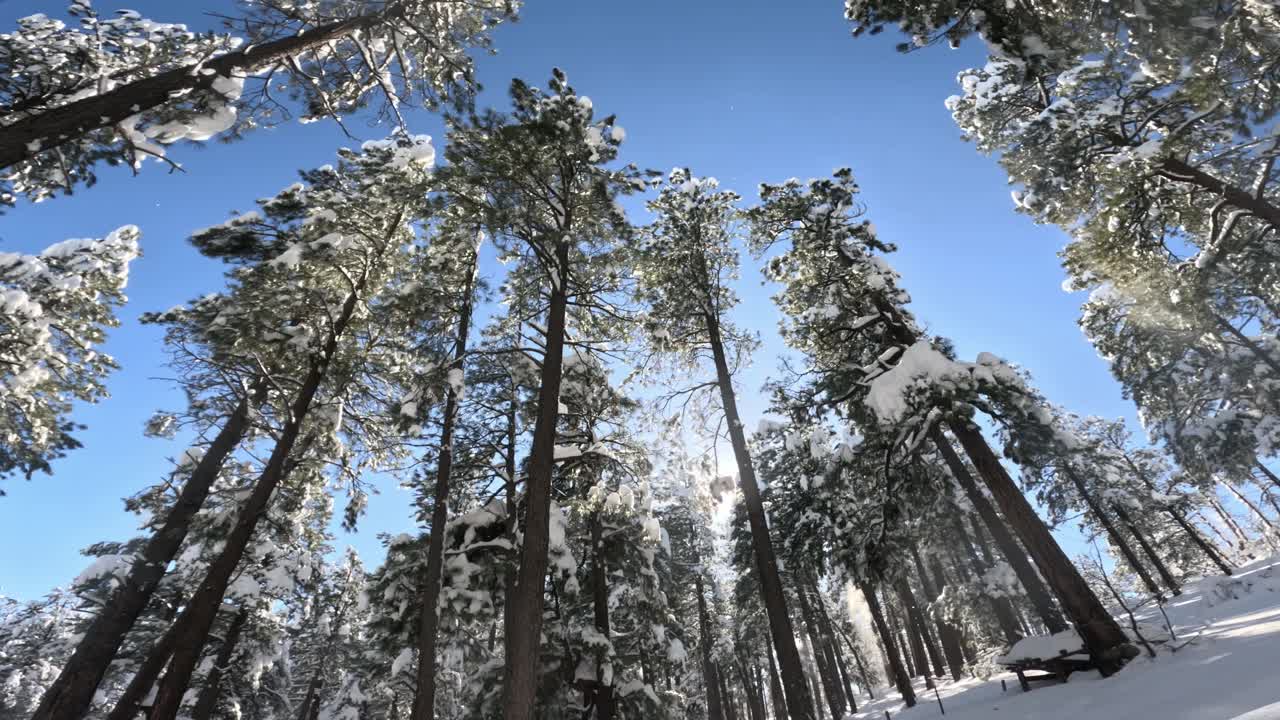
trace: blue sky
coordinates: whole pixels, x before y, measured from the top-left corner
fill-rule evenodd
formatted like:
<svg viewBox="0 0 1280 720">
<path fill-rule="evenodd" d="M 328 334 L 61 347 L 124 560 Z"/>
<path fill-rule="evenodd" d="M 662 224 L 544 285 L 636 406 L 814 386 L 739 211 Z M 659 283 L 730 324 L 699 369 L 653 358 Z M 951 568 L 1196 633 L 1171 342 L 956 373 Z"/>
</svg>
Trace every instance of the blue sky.
<svg viewBox="0 0 1280 720">
<path fill-rule="evenodd" d="M 841 165 L 852 166 L 880 235 L 901 247 L 893 261 L 914 299 L 913 308 L 933 331 L 952 337 L 963 359 L 988 350 L 1027 367 L 1048 397 L 1082 413 L 1132 417 L 1131 407 L 1075 325 L 1080 298 L 1063 293 L 1056 254 L 1066 237 L 1014 213 L 1004 175 L 995 163 L 962 141 L 942 101 L 955 92 L 955 72 L 982 62 L 979 45 L 898 55 L 893 36 L 850 39 L 838 0 L 780 3 L 763 0 L 653 0 L 637 3 L 531 0 L 518 23 L 498 30 L 494 40 L 500 54 L 478 60 L 483 104 L 505 106 L 506 85 L 513 76 L 543 87 L 553 65 L 564 68 L 576 89 L 628 130 L 621 158 L 657 170 L 686 165 L 753 200 L 757 182 L 826 175 Z M 142 437 L 142 422 L 157 408 L 179 406 L 156 329 L 136 324 L 139 313 L 163 309 L 221 287 L 222 264 L 199 257 L 184 241 L 191 231 L 223 220 L 295 180 L 297 169 L 329 163 L 337 146 L 353 144 L 330 122 L 263 130 L 238 143 L 172 149 L 188 172 L 173 174 L 150 162 L 136 178 L 126 169 L 103 169 L 99 184 L 74 196 L 16 208 L 0 216 L 0 248 L 33 252 L 68 237 L 99 236 L 125 223 L 140 225 L 144 255 L 133 268 L 123 326 L 114 332 L 107 348 L 124 366 L 110 381 L 111 399 L 76 411 L 85 447 L 55 464 L 53 475 L 6 482 L 0 509 L 0 593 L 29 599 L 73 578 L 87 563 L 78 551 L 92 542 L 130 537 L 137 523 L 123 512 L 120 500 L 164 474 L 181 445 Z M 776 313 L 754 267 L 744 267 L 738 321 L 760 332 L 766 343 L 742 381 L 744 414 L 751 428 L 764 403 L 752 393 L 777 366 Z M 372 566 L 380 561 L 375 533 L 409 529 L 410 496 L 388 483 L 356 535 L 338 534 L 336 546 L 354 545 Z M 229 2 L 126 2 L 151 19 L 209 26 L 199 11 L 228 9 Z M 20 17 L 61 7 L 45 0 L 0 1 L 0 32 Z M 411 116 L 415 131 L 442 138 L 440 118 L 421 112 Z M 388 131 L 356 120 L 349 127 L 363 138 L 381 137 Z M 120 7 L 98 0 L 102 13 Z"/>
</svg>

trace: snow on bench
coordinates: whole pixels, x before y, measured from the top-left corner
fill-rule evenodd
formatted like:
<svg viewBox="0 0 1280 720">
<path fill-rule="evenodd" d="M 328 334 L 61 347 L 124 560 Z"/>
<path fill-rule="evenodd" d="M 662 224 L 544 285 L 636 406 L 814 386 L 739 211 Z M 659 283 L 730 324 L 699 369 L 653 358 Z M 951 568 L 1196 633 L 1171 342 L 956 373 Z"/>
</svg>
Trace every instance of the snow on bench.
<svg viewBox="0 0 1280 720">
<path fill-rule="evenodd" d="M 1069 629 L 1052 635 L 1027 637 L 1020 640 L 995 661 L 1002 665 L 1010 665 L 1026 661 L 1042 660 L 1076 653 L 1084 651 L 1084 643 L 1074 629 Z"/>
<path fill-rule="evenodd" d="M 1091 669 L 1093 664 L 1079 635 L 1071 629 L 1056 634 L 1023 638 L 996 660 L 998 664 L 1015 672 L 1023 691 L 1030 691 L 1030 681 L 1056 680 L 1065 683 L 1072 672 Z M 1028 675 L 1026 671 L 1041 671 L 1039 675 Z"/>
</svg>

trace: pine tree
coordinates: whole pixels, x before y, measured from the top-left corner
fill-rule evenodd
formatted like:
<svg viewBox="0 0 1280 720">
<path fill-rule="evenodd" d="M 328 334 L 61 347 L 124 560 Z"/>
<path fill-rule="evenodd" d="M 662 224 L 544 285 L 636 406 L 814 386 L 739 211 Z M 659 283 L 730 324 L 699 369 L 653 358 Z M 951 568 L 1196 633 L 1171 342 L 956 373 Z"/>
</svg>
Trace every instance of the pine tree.
<svg viewBox="0 0 1280 720">
<path fill-rule="evenodd" d="M 1275 101 L 1270 74 L 1255 72 L 1277 58 L 1277 14 L 1247 1 L 1213 5 L 1177 0 L 1151 12 L 1138 0 L 1108 3 L 958 3 L 947 0 L 851 0 L 845 6 L 858 31 L 895 23 L 922 45 L 944 35 L 955 42 L 976 31 L 994 48 L 987 65 L 960 73 L 961 93 L 947 101 L 959 125 L 981 151 L 999 154 L 1021 212 L 1063 228 L 1073 239 L 1062 254 L 1071 290 L 1093 290 L 1083 308 L 1082 327 L 1141 411 L 1144 421 L 1184 467 L 1206 473 L 1251 471 L 1258 458 L 1275 455 L 1280 354 L 1276 344 L 1276 254 L 1267 239 L 1280 221 L 1275 185 Z"/>
<path fill-rule="evenodd" d="M 277 421 L 275 445 L 209 577 L 180 614 L 174 640 L 182 661 L 171 667 L 165 713 L 175 711 L 228 584 L 276 488 L 295 465 L 295 445 L 303 457 L 314 443 L 329 443 L 343 423 L 343 403 L 361 399 L 361 392 L 343 393 L 368 348 L 351 341 L 361 323 L 397 312 L 394 301 L 377 306 L 382 312 L 370 313 L 372 300 L 388 290 L 383 284 L 396 279 L 395 261 L 408 257 L 401 244 L 413 240 L 408 224 L 428 214 L 429 165 L 435 154 L 426 138 L 402 138 L 367 143 L 362 152 L 342 151 L 339 165 L 303 174 L 305 182 L 261 203 L 262 210 L 197 234 L 192 240 L 208 255 L 231 259 L 244 266 L 232 274 L 237 285 L 231 293 L 210 296 L 156 317 L 178 329 L 172 339 L 197 338 L 209 354 L 189 359 L 210 374 L 226 377 L 234 388 L 224 388 L 221 400 L 240 395 L 218 434 L 194 466 L 181 495 L 130 569 L 128 578 L 95 621 L 36 714 L 40 720 L 76 716 L 83 711 L 124 636 L 146 604 L 168 564 L 176 554 L 221 465 L 249 430 L 251 405 L 264 393 L 266 403 L 254 422 Z M 369 425 L 353 436 L 372 446 L 378 439 L 376 427 Z M 399 371 L 413 374 L 417 367 L 402 364 Z"/>
<path fill-rule="evenodd" d="M 473 239 L 471 249 L 466 249 L 468 229 L 478 234 L 474 228 L 449 228 L 459 243 L 433 242 L 432 251 L 438 251 L 443 264 L 452 255 L 458 256 L 451 273 L 437 275 L 437 281 L 453 280 L 441 287 L 443 293 L 454 292 L 444 304 L 453 309 L 452 316 L 455 326 L 452 356 L 448 365 L 448 387 L 442 412 L 434 492 L 432 499 L 431 532 L 421 590 L 423 595 L 418 644 L 418 674 L 411 718 L 415 720 L 431 720 L 434 716 L 437 637 L 439 622 L 435 601 L 439 593 L 443 561 L 444 534 L 436 530 L 445 527 L 448 512 L 453 456 L 454 435 L 459 405 L 465 390 L 465 360 L 476 297 L 476 277 L 479 259 L 478 237 Z"/>
<path fill-rule="evenodd" d="M 105 376 L 118 366 L 110 356 L 95 349 L 105 340 L 105 331 L 118 324 L 114 311 L 124 302 L 129 263 L 138 255 L 138 228 L 125 225 L 101 239 L 68 240 L 50 246 L 37 255 L 0 252 L 0 474 L 0 479 L 18 473 L 29 479 L 35 472 L 50 472 L 51 461 L 80 446 L 73 433 L 80 428 L 68 418 L 74 401 L 96 402 L 107 396 Z"/>
<path fill-rule="evenodd" d="M 1014 369 L 986 352 L 973 363 L 956 363 L 921 335 L 905 305 L 910 297 L 898 286 L 898 276 L 880 254 L 894 249 L 879 239 L 855 202 L 858 189 L 848 169 L 841 169 L 831 180 L 791 181 L 778 186 L 762 185 L 762 204 L 750 212 L 757 244 L 762 251 L 788 240 L 781 254 L 768 261 L 768 275 L 785 286 L 778 299 L 789 320 L 783 336 L 814 363 L 821 378 L 819 403 L 843 407 L 893 430 L 888 456 L 913 453 L 927 439 L 939 445 L 938 435 L 929 436 L 940 420 L 953 433 L 1012 527 L 1077 627 L 1104 675 L 1120 668 L 1131 648 L 1121 630 L 1085 583 L 991 449 L 972 418 L 974 408 L 986 408 L 1000 418 L 1017 418 L 1023 426 L 1035 426 L 1043 411 Z"/>
<path fill-rule="evenodd" d="M 610 117 L 595 121 L 590 100 L 576 94 L 561 71 L 555 70 L 547 93 L 515 80 L 511 88 L 513 110 L 510 118 L 491 112 L 452 123 L 447 154 L 450 163 L 449 188 L 472 214 L 484 218 L 500 245 L 521 248 L 527 262 L 539 270 L 539 291 L 546 299 L 541 378 L 526 480 L 524 528 L 517 579 L 507 603 L 504 718 L 514 720 L 531 716 L 537 689 L 537 661 L 551 516 L 555 437 L 568 308 L 571 296 L 576 304 L 590 299 L 593 260 L 605 261 L 618 239 L 626 236 L 627 222 L 614 203 L 615 196 L 644 187 L 639 173 L 632 168 L 609 169 L 604 166 L 615 158 L 626 133 Z"/>
<path fill-rule="evenodd" d="M 458 5 L 437 0 L 397 0 L 376 5 L 345 0 L 317 5 L 286 0 L 247 0 L 240 14 L 225 23 L 242 37 L 188 31 L 184 26 L 152 22 L 129 10 L 113 20 L 101 20 L 87 0 L 72 0 L 71 13 L 80 20 L 78 29 L 38 14 L 20 21 L 19 31 L 0 38 L 0 124 L 6 128 L 0 144 L 0 167 L 9 170 L 0 191 L 0 203 L 13 204 L 17 193 L 39 201 L 81 183 L 93 184 L 97 163 L 129 164 L 137 171 L 145 157 L 165 158 L 165 146 L 182 140 L 203 141 L 216 136 L 237 137 L 250 129 L 278 124 L 300 110 L 301 121 L 342 117 L 376 104 L 379 116 L 404 125 L 399 108 L 413 104 L 466 103 L 475 87 L 469 49 L 488 47 L 491 26 L 514 16 L 515 2 L 496 0 Z"/>
<path fill-rule="evenodd" d="M 685 168 L 671 172 L 657 199 L 648 204 L 657 219 L 646 234 L 641 292 L 648 306 L 650 335 L 655 335 L 660 347 L 679 354 L 682 363 L 696 369 L 703 354 L 710 354 L 716 375 L 700 387 L 716 390 L 734 452 L 741 489 L 750 522 L 760 587 L 792 717 L 806 719 L 814 717 L 813 700 L 801 679 L 800 660 L 751 456 L 737 402 L 732 378 L 754 346 L 752 338 L 729 321 L 728 314 L 737 301 L 728 284 L 737 273 L 738 262 L 733 225 L 737 220 L 737 193 L 717 190 L 716 180 L 693 177 Z"/>
<path fill-rule="evenodd" d="M 35 710 L 40 698 L 56 677 L 58 664 L 66 659 L 74 646 L 75 632 L 80 620 L 79 599 L 73 594 L 58 588 L 42 599 L 25 603 L 6 597 L 0 597 L 0 654 L 0 715 L 7 717 L 27 717 Z"/>
</svg>

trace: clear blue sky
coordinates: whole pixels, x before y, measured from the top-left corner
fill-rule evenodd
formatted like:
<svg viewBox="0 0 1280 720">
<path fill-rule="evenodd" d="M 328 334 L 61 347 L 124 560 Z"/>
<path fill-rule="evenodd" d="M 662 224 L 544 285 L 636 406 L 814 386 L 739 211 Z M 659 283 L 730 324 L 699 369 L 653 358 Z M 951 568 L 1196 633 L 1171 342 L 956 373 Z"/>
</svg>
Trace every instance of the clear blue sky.
<svg viewBox="0 0 1280 720">
<path fill-rule="evenodd" d="M 543 87 L 553 65 L 564 68 L 576 90 L 592 98 L 598 113 L 615 113 L 628 134 L 622 158 L 658 170 L 684 164 L 753 200 L 757 182 L 825 175 L 840 165 L 852 166 L 880 234 L 902 248 L 893 261 L 914 299 L 914 309 L 933 329 L 954 339 L 962 359 L 987 350 L 1026 366 L 1049 397 L 1081 413 L 1131 416 L 1133 410 L 1075 325 L 1080 298 L 1063 293 L 1056 254 L 1065 237 L 1014 213 L 1002 171 L 961 139 L 942 101 L 955 92 L 955 72 L 983 61 L 978 43 L 955 52 L 941 47 L 903 57 L 893 50 L 896 36 L 850 39 L 838 0 L 781 3 L 767 0 L 653 0 L 637 3 L 529 0 L 520 22 L 496 32 L 497 56 L 480 58 L 477 74 L 487 89 L 481 103 L 505 106 L 506 85 L 516 75 Z M 130 537 L 136 526 L 119 501 L 164 474 L 180 444 L 141 437 L 143 421 L 158 407 L 180 407 L 181 398 L 168 381 L 158 330 L 137 325 L 138 313 L 165 308 L 220 287 L 222 264 L 199 257 L 184 241 L 191 230 L 219 222 L 294 181 L 296 169 L 326 164 L 346 141 L 331 122 L 261 131 L 238 143 L 173 149 L 188 172 L 175 175 L 150 162 L 136 178 L 126 169 L 104 170 L 96 187 L 38 205 L 22 205 L 0 217 L 0 248 L 33 252 L 68 237 L 100 236 L 123 223 L 140 225 L 144 255 L 133 267 L 123 326 L 114 332 L 107 348 L 124 366 L 110 381 L 111 399 L 77 411 L 85 447 L 55 464 L 54 475 L 6 482 L 0 509 L 0 593 L 29 599 L 71 579 L 87 564 L 78 551 L 92 542 Z M 751 428 L 763 405 L 753 392 L 777 365 L 776 313 L 753 267 L 745 270 L 738 321 L 759 331 L 767 342 L 744 380 L 742 405 Z M 381 561 L 375 533 L 409 529 L 409 496 L 389 484 L 373 502 L 358 535 L 338 535 L 336 546 L 354 545 L 372 567 Z M 228 8 L 229 2 L 125 2 L 151 19 L 209 26 L 201 11 Z M 33 11 L 53 14 L 64 2 L 0 0 L 0 32 Z M 440 119 L 422 112 L 413 116 L 416 131 L 442 137 Z M 369 138 L 386 134 L 356 119 L 351 130 Z M 119 8 L 108 0 L 96 0 L 102 13 Z"/>
</svg>

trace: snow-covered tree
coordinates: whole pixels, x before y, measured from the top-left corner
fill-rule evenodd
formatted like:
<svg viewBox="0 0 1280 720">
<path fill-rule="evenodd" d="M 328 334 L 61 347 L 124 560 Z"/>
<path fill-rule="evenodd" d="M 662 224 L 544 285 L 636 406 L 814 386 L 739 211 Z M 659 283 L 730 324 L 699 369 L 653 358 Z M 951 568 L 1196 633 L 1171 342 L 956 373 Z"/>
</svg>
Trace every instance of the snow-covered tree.
<svg viewBox="0 0 1280 720">
<path fill-rule="evenodd" d="M 856 200 L 858 188 L 849 169 L 840 169 L 831 178 L 761 186 L 762 203 L 750 211 L 757 250 L 778 252 L 767 263 L 767 275 L 784 286 L 777 299 L 787 318 L 782 331 L 789 344 L 805 354 L 819 380 L 813 402 L 842 409 L 852 417 L 880 425 L 880 433 L 893 433 L 888 456 L 916 453 L 927 439 L 942 455 L 955 454 L 942 426 L 954 435 L 1014 531 L 1106 672 L 1120 668 L 1130 647 L 1125 636 L 1079 574 L 996 456 L 973 420 L 974 409 L 1033 428 L 1044 411 L 1015 369 L 989 353 L 981 353 L 974 364 L 954 361 L 947 343 L 926 338 L 905 306 L 910 299 L 883 255 L 894 247 L 880 240 Z"/>
<path fill-rule="evenodd" d="M 686 169 L 673 169 L 657 198 L 647 205 L 656 218 L 645 234 L 640 294 L 646 304 L 648 332 L 658 349 L 674 354 L 683 367 L 706 372 L 705 361 L 710 360 L 714 375 L 684 392 L 716 394 L 735 456 L 739 480 L 750 523 L 761 591 L 792 717 L 813 718 L 813 700 L 800 674 L 800 660 L 743 423 L 738 410 L 733 378 L 756 344 L 752 336 L 732 324 L 728 315 L 738 300 L 729 285 L 738 272 L 739 212 L 736 205 L 738 194 L 720 190 L 714 178 L 696 178 Z"/>
<path fill-rule="evenodd" d="M 551 521 L 555 438 L 569 305 L 589 308 L 605 287 L 617 285 L 619 277 L 615 257 L 626 246 L 618 241 L 628 235 L 628 226 L 614 198 L 644 187 L 640 173 L 631 167 L 609 168 L 626 134 L 612 116 L 596 121 L 590 99 L 578 95 L 557 68 L 546 92 L 514 80 L 511 90 L 513 109 L 509 117 L 491 111 L 453 124 L 447 149 L 449 190 L 473 214 L 484 219 L 502 249 L 522 256 L 522 263 L 536 269 L 536 293 L 544 299 L 546 314 L 541 326 L 541 377 L 526 477 L 525 510 L 519 569 L 512 595 L 507 599 L 504 716 L 508 720 L 527 719 L 534 710 L 537 687 L 539 638 L 543 619 L 543 590 Z"/>
<path fill-rule="evenodd" d="M 420 380 L 435 365 L 406 349 L 417 345 L 412 326 L 395 335 L 368 332 L 376 323 L 400 321 L 416 302 L 406 272 L 419 242 L 413 228 L 430 213 L 431 165 L 435 155 L 428 138 L 399 136 L 391 140 L 367 142 L 360 152 L 342 150 L 338 164 L 302 174 L 304 181 L 260 203 L 261 210 L 197 233 L 192 240 L 205 254 L 235 262 L 232 289 L 155 316 L 173 329 L 169 338 L 180 360 L 213 394 L 192 396 L 194 415 L 222 423 L 211 443 L 195 450 L 187 481 L 157 530 L 135 556 L 127 578 L 98 616 L 36 715 L 43 720 L 76 716 L 84 710 L 120 642 L 147 603 L 170 561 L 175 557 L 221 466 L 252 430 L 267 432 L 272 448 L 208 575 L 182 610 L 175 645 L 182 662 L 171 662 L 167 694 L 159 696 L 175 711 L 227 587 L 279 485 L 300 462 L 336 460 L 338 480 L 358 478 L 360 462 L 383 453 L 407 384 Z M 382 369 L 376 383 L 368 376 Z"/>
<path fill-rule="evenodd" d="M 29 478 L 36 472 L 49 472 L 51 461 L 80 446 L 73 433 L 79 428 L 69 417 L 74 402 L 97 402 L 107 395 L 105 377 L 118 366 L 112 358 L 98 349 L 105 339 L 106 330 L 118 324 L 114 311 L 124 302 L 129 265 L 138 254 L 138 228 L 125 225 L 101 239 L 68 240 L 50 246 L 37 255 L 0 252 L 0 479 L 17 473 Z"/>
<path fill-rule="evenodd" d="M 960 3 L 949 0 L 848 0 L 846 13 L 860 31 L 895 23 L 922 45 L 941 35 L 955 42 L 975 31 L 990 43 L 989 63 L 959 74 L 962 93 L 947 100 L 958 124 L 982 152 L 997 153 L 1011 180 L 1018 209 L 1040 222 L 1060 225 L 1072 238 L 1062 253 L 1070 290 L 1092 290 L 1080 324 L 1142 412 L 1143 422 L 1187 468 L 1238 472 L 1277 452 L 1280 347 L 1276 342 L 1278 262 L 1271 238 L 1280 222 L 1280 200 L 1275 185 L 1276 79 L 1269 69 L 1280 54 L 1275 8 L 1245 0 L 1211 4 L 1177 0 L 1150 9 L 1140 0 L 1100 4 L 1083 2 Z"/>
<path fill-rule="evenodd" d="M 64 661 L 74 647 L 76 628 L 80 621 L 79 601 L 73 594 L 60 589 L 56 589 L 47 596 L 39 600 L 23 603 L 9 597 L 0 597 L 0 717 L 28 717 L 36 708 L 41 697 L 57 676 L 59 662 Z"/>
<path fill-rule="evenodd" d="M 475 88 L 470 49 L 488 47 L 491 27 L 515 15 L 515 0 L 484 0 L 462 4 L 437 0 L 298 2 L 294 0 L 241 0 L 239 12 L 224 21 L 231 34 L 195 32 L 181 25 L 155 22 L 129 10 L 104 20 L 86 0 L 72 0 L 73 27 L 42 14 L 20 19 L 18 31 L 0 36 L 0 92 L 0 167 L 8 171 L 0 186 L 0 204 L 13 204 L 18 194 L 37 201 L 95 180 L 98 163 L 131 165 L 136 171 L 147 157 L 164 159 L 166 144 L 239 136 L 252 128 L 275 125 L 297 114 L 303 122 L 344 116 L 373 106 L 380 119 L 392 119 L 403 127 L 401 106 L 467 103 Z"/>
</svg>

